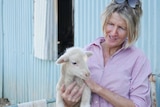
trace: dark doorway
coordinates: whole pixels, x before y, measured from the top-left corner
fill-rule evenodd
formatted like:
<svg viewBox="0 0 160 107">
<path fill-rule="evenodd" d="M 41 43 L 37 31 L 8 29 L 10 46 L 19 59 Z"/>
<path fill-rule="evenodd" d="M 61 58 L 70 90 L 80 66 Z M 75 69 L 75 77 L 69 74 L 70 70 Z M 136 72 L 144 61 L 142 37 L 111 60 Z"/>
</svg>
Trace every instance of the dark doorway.
<svg viewBox="0 0 160 107">
<path fill-rule="evenodd" d="M 66 49 L 66 48 L 70 47 L 74 45 L 74 28 L 73 13 L 73 4 L 72 0 L 58 0 L 58 54 L 59 56 L 63 54 Z"/>
</svg>

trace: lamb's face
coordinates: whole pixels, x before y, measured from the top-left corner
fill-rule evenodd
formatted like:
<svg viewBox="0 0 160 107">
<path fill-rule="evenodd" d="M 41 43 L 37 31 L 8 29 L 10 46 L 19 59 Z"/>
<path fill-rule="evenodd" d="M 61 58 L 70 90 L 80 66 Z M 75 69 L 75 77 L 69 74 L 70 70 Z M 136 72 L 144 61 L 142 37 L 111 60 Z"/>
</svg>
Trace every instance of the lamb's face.
<svg viewBox="0 0 160 107">
<path fill-rule="evenodd" d="M 90 76 L 90 72 L 89 70 L 86 62 L 87 62 L 88 57 L 92 55 L 91 52 L 85 51 L 81 50 L 83 49 L 77 48 L 72 48 L 70 49 L 63 55 L 57 60 L 57 63 L 63 63 L 65 66 L 65 70 L 66 68 L 65 72 L 69 75 L 74 75 L 82 79 L 85 79 Z"/>
<path fill-rule="evenodd" d="M 68 71 L 67 69 L 68 72 L 67 73 L 71 75 L 74 75 L 82 79 L 85 79 L 90 76 L 90 71 L 89 70 L 86 61 L 87 63 L 87 58 L 88 58 L 86 54 L 82 53 L 84 54 L 78 54 L 80 53 L 70 56 L 69 61 L 66 63 L 67 67 Z"/>
</svg>

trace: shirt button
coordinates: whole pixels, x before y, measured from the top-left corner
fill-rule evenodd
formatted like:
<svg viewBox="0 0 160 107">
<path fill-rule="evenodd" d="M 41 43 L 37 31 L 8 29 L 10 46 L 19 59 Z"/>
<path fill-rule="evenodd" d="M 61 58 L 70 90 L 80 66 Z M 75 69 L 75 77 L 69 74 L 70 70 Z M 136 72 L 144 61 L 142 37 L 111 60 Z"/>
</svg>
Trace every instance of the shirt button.
<svg viewBox="0 0 160 107">
<path fill-rule="evenodd" d="M 95 101 L 96 105 L 98 102 L 99 101 Z"/>
</svg>

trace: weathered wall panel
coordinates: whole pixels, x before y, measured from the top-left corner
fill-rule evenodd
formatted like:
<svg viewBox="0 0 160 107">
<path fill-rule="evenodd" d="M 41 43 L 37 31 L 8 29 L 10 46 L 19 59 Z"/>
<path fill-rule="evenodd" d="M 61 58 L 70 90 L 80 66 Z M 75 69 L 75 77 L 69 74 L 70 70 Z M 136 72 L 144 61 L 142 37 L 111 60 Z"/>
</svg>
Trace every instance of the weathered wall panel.
<svg viewBox="0 0 160 107">
<path fill-rule="evenodd" d="M 33 19 L 33 5 L 34 1 L 32 0 L 3 0 L 3 19 L 4 37 L 3 39 L 4 43 L 4 48 L 3 52 L 4 52 L 3 56 L 4 60 L 3 65 L 4 63 L 4 93 L 3 91 L 4 97 L 8 97 L 12 104 L 41 99 L 43 98 L 50 99 L 54 97 L 55 97 L 55 86 L 57 82 L 57 79 L 59 75 L 59 66 L 56 66 L 54 61 L 48 61 L 40 60 L 34 57 L 33 52 Z"/>
<path fill-rule="evenodd" d="M 143 6 L 142 4 L 143 10 L 143 16 L 141 22 L 142 20 L 141 29 L 141 34 L 139 39 L 137 43 L 137 46 L 141 48 L 145 53 L 148 57 L 151 62 L 152 70 L 153 73 L 158 74 L 160 73 L 160 69 L 159 65 L 160 61 L 160 56 L 159 58 L 158 53 L 160 53 L 159 43 L 160 39 L 159 32 L 158 34 L 160 27 L 160 22 L 159 18 L 160 16 L 160 12 L 158 12 L 160 9 L 160 7 L 158 5 L 160 2 L 159 0 L 142 0 Z"/>
<path fill-rule="evenodd" d="M 3 69 L 3 28 L 2 30 L 3 26 L 2 28 L 3 24 L 2 21 L 3 23 L 2 14 L 2 9 L 3 11 L 2 4 L 2 0 L 0 0 L 0 99 L 2 97 L 2 93 L 3 83 L 2 85 L 3 81 L 3 71 L 2 73 Z"/>
</svg>

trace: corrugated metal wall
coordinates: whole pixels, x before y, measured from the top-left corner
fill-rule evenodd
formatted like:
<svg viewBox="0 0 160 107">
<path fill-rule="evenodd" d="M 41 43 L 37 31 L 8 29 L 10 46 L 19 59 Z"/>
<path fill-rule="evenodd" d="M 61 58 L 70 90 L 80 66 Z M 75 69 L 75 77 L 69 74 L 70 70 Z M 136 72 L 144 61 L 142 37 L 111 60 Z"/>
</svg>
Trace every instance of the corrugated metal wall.
<svg viewBox="0 0 160 107">
<path fill-rule="evenodd" d="M 35 58 L 33 54 L 33 5 L 34 1 L 32 0 L 3 0 L 3 5 L 2 5 L 2 1 L 0 5 L 4 7 L 3 8 L 3 15 L 0 16 L 1 21 L 3 17 L 3 20 L 3 30 L 4 34 L 2 34 L 2 27 L 0 30 L 1 37 L 0 38 L 1 49 L 0 54 L 0 73 L 4 72 L 4 89 L 2 94 L 0 95 L 6 98 L 9 98 L 12 104 L 40 99 L 44 98 L 49 99 L 55 96 L 55 84 L 57 83 L 57 79 L 59 75 L 59 67 L 55 65 L 55 61 L 46 61 L 40 60 Z M 0 91 L 2 90 L 2 86 L 1 79 L 0 84 L 1 86 Z M 2 24 L 0 24 L 1 27 L 2 25 Z M 1 62 L 4 61 L 3 63 Z"/>
<path fill-rule="evenodd" d="M 75 26 L 75 45 L 80 46 L 84 46 L 92 41 L 96 38 L 102 35 L 101 28 L 101 23 L 100 16 L 105 7 L 108 3 L 111 0 L 75 0 L 75 22 L 74 20 Z"/>
<path fill-rule="evenodd" d="M 34 100 L 44 98 L 51 98 L 55 96 L 55 85 L 59 76 L 59 66 L 56 66 L 54 61 L 45 61 L 37 59 L 33 56 L 33 0 L 0 0 L 0 45 L 0 97 L 8 97 L 12 104 L 22 102 Z M 107 4 L 110 0 L 75 0 L 75 45 L 82 47 L 89 43 L 99 36 L 102 36 L 101 27 L 100 15 L 104 9 Z M 160 53 L 160 48 L 158 48 L 158 45 L 160 38 L 158 34 L 158 29 L 160 29 L 160 19 L 159 21 L 160 12 L 157 11 L 160 10 L 160 5 L 159 7 L 160 1 L 158 0 L 142 0 L 143 4 L 144 14 L 142 20 L 142 29 L 141 36 L 136 44 L 139 47 L 144 51 L 150 60 L 152 65 L 153 73 L 160 73 L 159 62 L 160 64 L 160 57 L 158 57 L 158 53 Z M 2 84 L 3 76 L 4 72 L 4 84 Z"/>
<path fill-rule="evenodd" d="M 149 58 L 151 62 L 153 73 L 160 73 L 160 66 L 159 68 L 160 60 L 160 56 L 159 58 L 158 53 L 160 53 L 160 49 L 158 44 L 160 39 L 159 32 L 160 26 L 160 22 L 159 18 L 160 16 L 160 12 L 157 12 L 160 10 L 160 6 L 157 4 L 160 4 L 160 1 L 158 0 L 145 0 L 141 1 L 143 2 L 143 10 L 144 12 L 142 20 L 141 35 L 140 39 L 138 40 L 137 45 L 139 47 L 143 50 L 144 50 L 144 51 Z"/>
<path fill-rule="evenodd" d="M 2 9 L 3 11 L 2 6 L 2 0 L 0 0 L 0 99 L 2 96 L 2 88 L 3 84 L 2 86 L 3 78 L 3 72 L 2 74 L 3 68 L 3 37 L 2 34 L 3 36 L 2 27 L 3 26 L 2 19 Z"/>
</svg>

